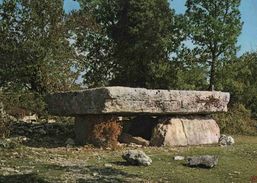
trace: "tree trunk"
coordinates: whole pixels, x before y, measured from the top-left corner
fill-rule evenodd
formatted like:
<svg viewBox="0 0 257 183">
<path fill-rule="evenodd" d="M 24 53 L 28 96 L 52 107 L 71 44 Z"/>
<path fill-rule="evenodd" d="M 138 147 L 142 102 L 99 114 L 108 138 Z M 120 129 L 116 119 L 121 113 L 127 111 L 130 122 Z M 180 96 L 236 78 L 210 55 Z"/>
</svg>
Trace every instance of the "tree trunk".
<svg viewBox="0 0 257 183">
<path fill-rule="evenodd" d="M 208 90 L 210 91 L 214 90 L 216 83 L 216 59 L 215 55 L 213 55 L 211 63 L 210 76 L 210 81 Z"/>
</svg>

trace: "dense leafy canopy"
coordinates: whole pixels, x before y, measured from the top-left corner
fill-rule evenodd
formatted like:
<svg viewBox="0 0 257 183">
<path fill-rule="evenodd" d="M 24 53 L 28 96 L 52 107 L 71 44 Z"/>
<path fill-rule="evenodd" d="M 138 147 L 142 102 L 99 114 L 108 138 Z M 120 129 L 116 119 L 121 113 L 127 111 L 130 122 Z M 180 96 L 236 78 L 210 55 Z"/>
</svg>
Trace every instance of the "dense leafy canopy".
<svg viewBox="0 0 257 183">
<path fill-rule="evenodd" d="M 77 77 L 78 73 L 72 72 L 71 67 L 75 67 L 76 63 L 74 62 L 75 54 L 69 44 L 67 32 L 65 25 L 65 16 L 63 10 L 63 2 L 60 0 L 55 1 L 47 0 L 41 1 L 19 0 L 5 0 L 0 6 L 0 23 L 1 27 L 0 32 L 0 61 L 0 84 L 3 86 L 13 85 L 22 88 L 27 88 L 30 90 L 41 93 L 52 91 L 65 90 L 71 89 Z"/>
<path fill-rule="evenodd" d="M 151 0 L 147 1 L 139 0 L 128 0 L 124 1 L 114 0 L 109 1 L 83 0 L 79 0 L 83 12 L 91 12 L 95 20 L 101 26 L 101 34 L 94 35 L 94 40 L 99 42 L 100 47 L 94 46 L 94 51 L 98 52 L 94 56 L 100 63 L 96 65 L 88 72 L 95 75 L 101 74 L 101 71 L 110 71 L 104 75 L 109 76 L 107 79 L 111 85 L 119 85 L 139 87 L 158 88 L 169 88 L 172 84 L 172 77 L 176 77 L 175 74 L 176 71 L 170 60 L 169 55 L 179 47 L 183 37 L 177 23 L 180 19 L 174 15 L 174 11 L 169 8 L 169 3 L 165 0 Z M 85 37 L 85 43 L 89 38 Z M 109 64 L 100 65 L 107 62 Z"/>
</svg>

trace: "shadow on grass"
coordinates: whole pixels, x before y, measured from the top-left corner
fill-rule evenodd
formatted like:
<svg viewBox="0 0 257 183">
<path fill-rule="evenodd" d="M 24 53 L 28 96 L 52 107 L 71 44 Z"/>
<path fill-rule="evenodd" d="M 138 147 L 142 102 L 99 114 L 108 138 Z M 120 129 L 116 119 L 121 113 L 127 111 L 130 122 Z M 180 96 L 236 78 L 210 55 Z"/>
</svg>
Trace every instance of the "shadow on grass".
<svg viewBox="0 0 257 183">
<path fill-rule="evenodd" d="M 130 164 L 125 161 L 114 161 L 116 162 L 111 162 L 111 164 L 114 164 L 120 166 L 134 166 Z"/>
<path fill-rule="evenodd" d="M 140 178 L 136 175 L 127 173 L 120 170 L 118 170 L 114 168 L 100 167 L 102 168 L 97 167 L 89 166 L 91 167 L 87 167 L 90 171 L 91 172 L 95 172 L 99 173 L 99 176 L 89 178 L 89 179 L 80 179 L 76 180 L 80 183 L 91 182 L 93 183 L 94 182 L 133 182 L 136 178 Z"/>
<path fill-rule="evenodd" d="M 49 182 L 43 179 L 36 174 L 25 174 L 23 175 L 8 175 L 6 176 L 0 175 L 0 183 L 49 183 Z"/>
<path fill-rule="evenodd" d="M 76 182 L 79 183 L 85 183 L 106 182 L 133 182 L 136 180 L 140 180 L 140 178 L 138 175 L 126 173 L 126 172 L 116 169 L 112 167 L 108 167 L 88 166 L 62 166 L 54 164 L 49 165 L 48 163 L 46 166 L 48 170 L 59 170 L 63 172 L 73 173 L 73 176 L 79 178 L 76 178 Z"/>
</svg>

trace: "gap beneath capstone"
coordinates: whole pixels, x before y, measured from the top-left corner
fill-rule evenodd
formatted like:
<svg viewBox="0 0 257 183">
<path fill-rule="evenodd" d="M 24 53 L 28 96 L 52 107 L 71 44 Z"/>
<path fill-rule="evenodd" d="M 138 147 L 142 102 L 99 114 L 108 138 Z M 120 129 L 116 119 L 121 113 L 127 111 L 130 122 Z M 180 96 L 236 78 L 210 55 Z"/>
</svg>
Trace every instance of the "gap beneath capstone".
<svg viewBox="0 0 257 183">
<path fill-rule="evenodd" d="M 172 146 L 170 147 L 179 146 L 196 145 L 213 144 L 217 144 L 220 137 L 220 130 L 215 120 L 208 116 L 193 115 L 187 116 L 174 116 L 156 117 L 147 116 L 125 117 L 121 118 L 120 116 L 110 115 L 88 115 L 76 117 L 75 124 L 76 143 L 80 145 L 92 144 L 98 147 L 116 147 L 118 142 L 125 143 L 132 143 L 145 146 L 151 145 L 152 146 Z"/>
</svg>

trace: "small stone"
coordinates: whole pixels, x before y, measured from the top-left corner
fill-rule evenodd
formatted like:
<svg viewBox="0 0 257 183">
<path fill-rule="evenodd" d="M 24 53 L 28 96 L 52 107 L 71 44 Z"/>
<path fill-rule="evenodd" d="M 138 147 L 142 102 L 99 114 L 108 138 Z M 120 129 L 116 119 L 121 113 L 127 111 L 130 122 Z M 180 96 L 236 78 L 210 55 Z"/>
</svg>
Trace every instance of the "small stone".
<svg viewBox="0 0 257 183">
<path fill-rule="evenodd" d="M 33 170 L 25 170 L 21 173 L 25 174 L 29 174 L 33 173 Z"/>
<path fill-rule="evenodd" d="M 24 137 L 20 140 L 23 142 L 27 142 L 28 140 L 28 138 L 26 137 Z"/>
<path fill-rule="evenodd" d="M 112 164 L 110 164 L 107 163 L 103 165 L 108 168 L 112 167 Z"/>
<path fill-rule="evenodd" d="M 232 172 L 235 174 L 239 174 L 238 175 L 242 172 L 236 171 Z"/>
<path fill-rule="evenodd" d="M 94 177 L 98 175 L 98 173 L 97 172 L 93 172 L 93 174 L 92 174 Z"/>
<path fill-rule="evenodd" d="M 227 136 L 223 134 L 220 136 L 219 143 L 221 146 L 229 146 L 234 144 L 235 142 L 232 136 Z"/>
<path fill-rule="evenodd" d="M 175 156 L 174 159 L 176 161 L 180 161 L 185 159 L 185 157 L 183 156 Z"/>
<path fill-rule="evenodd" d="M 148 166 L 152 164 L 152 162 L 151 158 L 146 155 L 143 151 L 137 150 L 129 150 L 123 154 L 122 157 L 123 159 L 127 161 L 127 163 L 132 164 L 130 165 L 135 165 L 142 166 L 140 165 L 147 166 Z"/>
<path fill-rule="evenodd" d="M 123 144 L 124 143 L 131 144 L 131 143 L 143 146 L 149 146 L 149 141 L 141 137 L 133 137 L 132 135 L 125 133 L 123 133 L 122 135 L 121 133 L 120 140 Z"/>
<path fill-rule="evenodd" d="M 227 139 L 227 145 L 233 145 L 235 142 L 232 136 L 228 136 Z"/>
<path fill-rule="evenodd" d="M 67 147 L 68 146 L 74 146 L 75 144 L 74 140 L 70 138 L 68 138 L 65 143 Z"/>
<path fill-rule="evenodd" d="M 194 156 L 190 157 L 187 159 L 188 165 L 188 166 L 193 167 L 197 166 L 198 167 L 212 168 L 217 165 L 218 161 L 218 157 L 217 156 L 205 155 L 203 156 Z"/>
<path fill-rule="evenodd" d="M 144 146 L 133 143 L 131 143 L 127 145 L 128 147 L 137 148 L 142 148 Z"/>
</svg>

